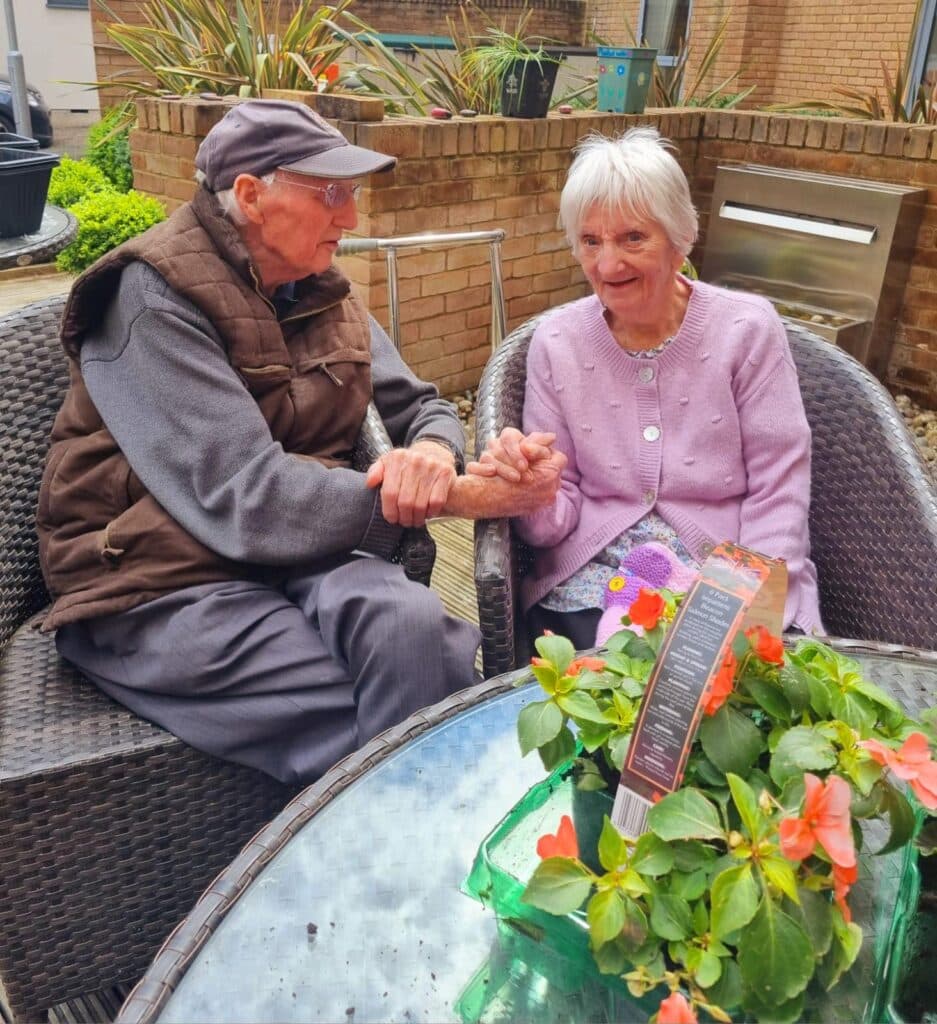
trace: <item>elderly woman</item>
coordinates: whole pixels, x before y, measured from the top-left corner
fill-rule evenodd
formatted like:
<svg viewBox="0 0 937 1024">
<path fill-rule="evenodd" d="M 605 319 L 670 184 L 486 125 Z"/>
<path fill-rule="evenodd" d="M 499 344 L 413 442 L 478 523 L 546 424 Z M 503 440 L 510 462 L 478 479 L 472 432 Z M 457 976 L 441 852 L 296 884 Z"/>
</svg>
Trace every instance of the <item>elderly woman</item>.
<svg viewBox="0 0 937 1024">
<path fill-rule="evenodd" d="M 790 578 L 784 626 L 820 632 L 816 572 L 809 558 L 808 520 L 811 438 L 784 329 L 773 307 L 764 299 L 688 279 L 679 271 L 697 235 L 697 218 L 684 174 L 656 129 L 641 126 L 616 139 L 592 135 L 579 146 L 560 199 L 560 220 L 595 294 L 554 311 L 537 328 L 530 343 L 522 433 L 507 429 L 470 468 L 470 472 L 519 480 L 548 449 L 551 433 L 568 460 L 555 504 L 515 521 L 518 534 L 538 551 L 534 568 L 521 589 L 532 627 L 565 633 L 579 648 L 593 645 L 611 579 L 624 564 L 638 579 L 682 589 L 714 544 L 727 539 L 786 561 Z"/>
</svg>

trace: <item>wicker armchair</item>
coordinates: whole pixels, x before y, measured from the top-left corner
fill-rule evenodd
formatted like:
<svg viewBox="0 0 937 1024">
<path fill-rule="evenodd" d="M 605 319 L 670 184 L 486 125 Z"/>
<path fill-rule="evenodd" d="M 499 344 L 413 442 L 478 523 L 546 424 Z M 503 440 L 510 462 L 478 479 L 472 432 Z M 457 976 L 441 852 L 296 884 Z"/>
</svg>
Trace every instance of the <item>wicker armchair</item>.
<svg viewBox="0 0 937 1024">
<path fill-rule="evenodd" d="M 822 618 L 831 635 L 897 643 L 927 649 L 937 648 L 937 616 L 934 609 L 934 582 L 937 577 L 937 490 L 889 394 L 855 359 L 802 328 L 786 324 L 813 438 L 812 489 L 810 519 L 812 556 L 818 568 Z M 475 530 L 475 575 L 486 678 L 513 668 L 526 659 L 528 641 L 517 599 L 517 582 L 529 564 L 530 550 L 513 538 L 508 520 L 477 522 Z M 511 333 L 489 361 L 478 387 L 475 442 L 479 451 L 506 426 L 520 426 L 530 337 L 542 316 L 526 322 Z"/>
<path fill-rule="evenodd" d="M 39 570 L 34 522 L 38 488 L 52 423 L 68 383 L 67 365 L 57 339 L 63 300 L 42 301 L 0 318 L 0 422 L 3 452 L 0 478 L 0 1018 L 33 1022 L 47 1006 L 139 977 L 166 936 L 212 880 L 258 829 L 280 811 L 294 791 L 258 772 L 204 755 L 111 701 L 57 656 L 52 637 L 36 631 L 37 614 L 49 600 Z M 428 584 L 436 548 L 425 531 L 410 531 L 400 549 L 409 576 Z M 371 408 L 360 439 L 355 464 L 366 465 L 391 445 L 379 417 Z"/>
</svg>

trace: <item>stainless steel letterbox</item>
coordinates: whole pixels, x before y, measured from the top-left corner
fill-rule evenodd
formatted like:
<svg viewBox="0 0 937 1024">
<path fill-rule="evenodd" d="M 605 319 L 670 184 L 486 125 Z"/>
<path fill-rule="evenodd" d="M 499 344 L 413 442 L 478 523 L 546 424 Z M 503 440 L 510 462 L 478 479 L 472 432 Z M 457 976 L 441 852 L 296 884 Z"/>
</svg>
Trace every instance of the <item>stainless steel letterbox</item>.
<svg viewBox="0 0 937 1024">
<path fill-rule="evenodd" d="M 886 373 L 927 190 L 884 183 L 755 165 L 718 166 L 701 273 L 705 281 L 764 294 L 782 315 L 805 324 L 809 329 L 846 349 L 881 378 Z"/>
</svg>

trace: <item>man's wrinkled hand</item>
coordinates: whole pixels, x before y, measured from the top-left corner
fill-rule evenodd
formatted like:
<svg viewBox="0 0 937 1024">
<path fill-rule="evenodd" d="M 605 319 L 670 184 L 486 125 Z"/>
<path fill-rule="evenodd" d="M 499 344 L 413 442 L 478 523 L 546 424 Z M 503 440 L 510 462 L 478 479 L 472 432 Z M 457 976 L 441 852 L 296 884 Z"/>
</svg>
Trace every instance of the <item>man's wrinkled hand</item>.
<svg viewBox="0 0 937 1024">
<path fill-rule="evenodd" d="M 553 453 L 552 445 L 556 434 L 536 431 L 525 436 L 518 428 L 504 428 L 499 437 L 487 440 L 486 448 L 477 461 L 470 462 L 466 467 L 466 473 L 486 477 L 500 477 L 509 482 L 534 482 L 533 466 L 537 461 L 548 459 Z"/>
<path fill-rule="evenodd" d="M 365 483 L 370 488 L 381 487 L 382 514 L 387 521 L 406 527 L 421 527 L 430 518 L 439 514 L 443 510 L 456 477 L 454 455 L 444 446 L 428 440 L 415 442 L 408 448 L 397 448 L 383 455 L 368 468 Z"/>
</svg>

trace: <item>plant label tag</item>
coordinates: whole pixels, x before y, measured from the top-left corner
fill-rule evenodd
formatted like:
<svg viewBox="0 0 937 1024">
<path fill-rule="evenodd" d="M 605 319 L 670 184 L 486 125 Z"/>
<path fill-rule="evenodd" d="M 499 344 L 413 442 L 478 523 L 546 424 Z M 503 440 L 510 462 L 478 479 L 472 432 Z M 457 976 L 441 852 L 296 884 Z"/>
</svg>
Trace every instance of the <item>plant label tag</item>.
<svg viewBox="0 0 937 1024">
<path fill-rule="evenodd" d="M 612 811 L 612 822 L 626 838 L 636 839 L 646 831 L 647 812 L 656 801 L 679 788 L 702 713 L 703 701 L 738 630 L 759 625 L 780 636 L 787 585 L 787 570 L 782 560 L 771 559 L 726 541 L 714 549 L 701 568 L 700 576 L 679 608 L 656 659 L 639 710 Z"/>
</svg>

